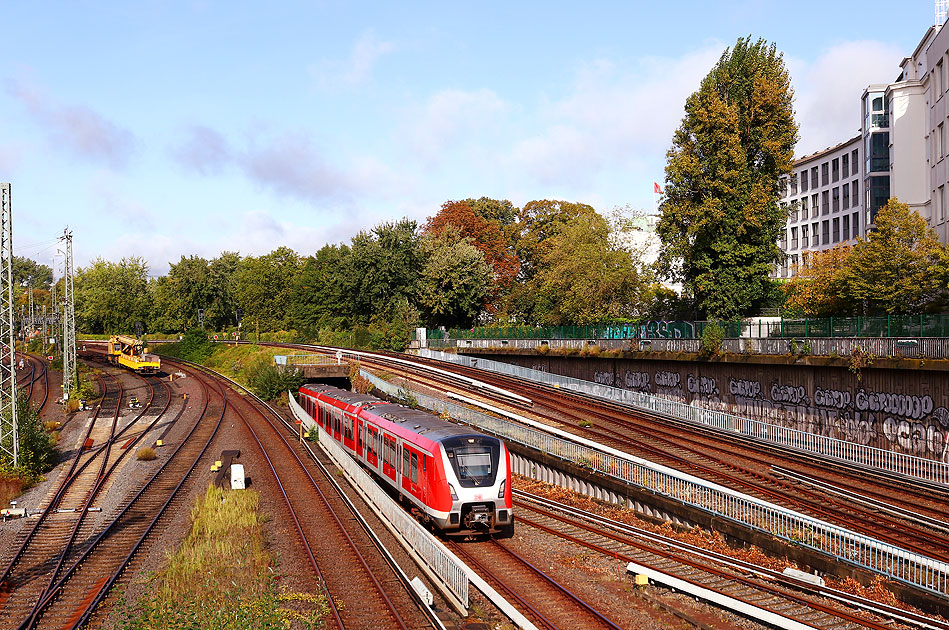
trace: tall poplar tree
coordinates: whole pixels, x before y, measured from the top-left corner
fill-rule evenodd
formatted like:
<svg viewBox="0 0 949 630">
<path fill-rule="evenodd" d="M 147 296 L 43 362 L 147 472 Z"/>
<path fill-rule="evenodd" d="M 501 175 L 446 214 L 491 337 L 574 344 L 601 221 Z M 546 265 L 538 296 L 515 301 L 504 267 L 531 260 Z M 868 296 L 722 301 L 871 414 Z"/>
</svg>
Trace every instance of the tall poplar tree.
<svg viewBox="0 0 949 630">
<path fill-rule="evenodd" d="M 786 222 L 786 212 L 779 206 L 779 176 L 790 172 L 799 129 L 793 117 L 793 89 L 782 56 L 773 44 L 744 37 L 726 51 L 695 92 L 686 101 L 684 118 L 673 139 L 673 145 L 667 155 L 666 184 L 657 232 L 664 245 L 660 260 L 666 274 L 682 283 L 695 298 L 699 308 L 705 315 L 728 319 L 752 313 L 773 294 L 769 274 L 782 255 L 777 242 Z"/>
</svg>

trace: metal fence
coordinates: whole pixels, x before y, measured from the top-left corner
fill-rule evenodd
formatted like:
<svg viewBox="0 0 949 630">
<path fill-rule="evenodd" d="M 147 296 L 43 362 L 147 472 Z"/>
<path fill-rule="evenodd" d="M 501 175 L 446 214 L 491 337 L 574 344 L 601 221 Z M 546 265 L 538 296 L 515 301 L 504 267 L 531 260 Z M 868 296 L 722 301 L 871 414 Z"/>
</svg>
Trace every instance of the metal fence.
<svg viewBox="0 0 949 630">
<path fill-rule="evenodd" d="M 736 434 L 848 462 L 938 483 L 949 484 L 949 463 L 859 444 L 700 407 L 647 394 L 613 387 L 500 362 L 460 355 L 422 350 L 419 355 L 514 376 L 518 378 L 546 384 L 625 404 L 645 411 Z"/>
<path fill-rule="evenodd" d="M 278 355 L 274 355 L 274 361 L 276 365 L 293 366 L 301 367 L 305 366 L 328 365 L 334 365 L 340 362 L 337 359 L 323 354 L 310 353 L 308 354 Z"/>
<path fill-rule="evenodd" d="M 739 321 L 718 322 L 724 330 L 726 338 L 755 337 L 800 338 L 873 337 L 895 338 L 908 337 L 949 337 L 949 314 L 905 315 L 786 319 L 780 318 L 750 318 Z M 427 340 L 464 339 L 535 339 L 539 340 L 582 339 L 698 339 L 712 322 L 703 320 L 683 321 L 649 320 L 637 323 L 549 327 L 478 327 L 469 329 L 433 330 L 426 331 Z"/>
<path fill-rule="evenodd" d="M 805 355 L 848 357 L 858 348 L 866 356 L 923 359 L 949 359 L 949 338 L 816 338 L 743 337 L 724 339 L 721 347 L 724 352 L 738 354 Z M 700 339 L 596 339 L 594 345 L 583 339 L 556 339 L 542 340 L 513 338 L 509 339 L 454 339 L 428 340 L 427 345 L 430 349 L 453 348 L 538 350 L 542 344 L 547 347 L 545 351 L 554 354 L 567 350 L 585 352 L 587 356 L 595 356 L 599 352 L 611 350 L 624 351 L 650 351 L 699 353 L 703 347 Z"/>
<path fill-rule="evenodd" d="M 882 542 L 861 534 L 737 492 L 680 472 L 628 455 L 624 457 L 593 448 L 522 425 L 486 415 L 456 404 L 436 399 L 417 392 L 410 392 L 419 405 L 440 413 L 446 412 L 454 418 L 491 433 L 604 475 L 660 494 L 793 543 L 829 554 L 839 560 L 853 564 L 943 596 L 949 594 L 949 564 Z M 405 389 L 391 384 L 363 370 L 362 374 L 381 390 L 393 396 L 403 395 Z"/>
<path fill-rule="evenodd" d="M 442 581 L 467 609 L 469 605 L 468 594 L 469 584 L 466 569 L 442 544 L 389 496 L 347 453 L 314 422 L 291 395 L 289 401 L 294 415 L 309 427 L 319 427 L 319 444 L 363 491 L 375 506 L 393 526 L 410 547 L 422 558 L 425 563 Z"/>
</svg>

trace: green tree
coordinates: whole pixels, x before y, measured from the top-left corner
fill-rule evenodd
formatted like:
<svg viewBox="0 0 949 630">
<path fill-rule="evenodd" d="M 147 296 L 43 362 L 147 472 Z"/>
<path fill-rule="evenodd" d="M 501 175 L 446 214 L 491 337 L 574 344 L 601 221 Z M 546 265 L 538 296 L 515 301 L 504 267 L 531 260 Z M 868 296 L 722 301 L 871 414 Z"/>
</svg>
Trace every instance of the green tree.
<svg viewBox="0 0 949 630">
<path fill-rule="evenodd" d="M 778 204 L 780 175 L 790 172 L 798 130 L 793 115 L 793 92 L 788 71 L 774 44 L 742 38 L 723 55 L 695 92 L 686 101 L 684 118 L 673 138 L 673 145 L 667 155 L 666 185 L 657 232 L 663 243 L 661 261 L 666 275 L 681 280 L 705 315 L 728 319 L 754 312 L 771 294 L 769 274 L 782 255 L 776 243 L 786 221 L 786 212 Z"/>
<path fill-rule="evenodd" d="M 393 304 L 403 298 L 414 300 L 422 260 L 416 222 L 406 219 L 394 223 L 388 222 L 375 227 L 371 232 L 360 232 L 352 239 L 348 266 L 343 270 L 345 291 L 354 308 L 354 320 L 365 324 L 376 314 L 390 312 Z"/>
<path fill-rule="evenodd" d="M 484 253 L 453 225 L 448 225 L 440 233 L 427 235 L 421 242 L 421 251 L 425 261 L 419 280 L 419 307 L 428 326 L 469 327 L 482 311 L 493 284 L 493 270 L 485 261 Z"/>
<path fill-rule="evenodd" d="M 243 309 L 246 326 L 253 326 L 261 331 L 274 331 L 288 328 L 294 293 L 294 280 L 302 265 L 300 257 L 289 247 L 279 247 L 270 253 L 259 257 L 247 257 L 242 260 L 235 274 L 235 295 L 237 303 Z"/>
<path fill-rule="evenodd" d="M 241 262 L 241 257 L 238 253 L 224 251 L 216 258 L 210 261 L 208 266 L 209 278 L 210 303 L 205 314 L 207 325 L 214 329 L 221 330 L 230 325 L 236 325 L 236 310 L 238 306 L 236 296 L 236 283 L 237 271 Z"/>
<path fill-rule="evenodd" d="M 862 305 L 865 313 L 907 314 L 930 310 L 943 304 L 945 287 L 947 251 L 938 241 L 934 231 L 928 227 L 926 219 L 893 197 L 877 214 L 874 220 L 875 228 L 853 248 L 848 266 L 844 273 L 847 290 L 846 294 L 852 304 Z"/>
<path fill-rule="evenodd" d="M 642 307 L 642 295 L 651 279 L 635 256 L 611 240 L 608 222 L 597 213 L 581 215 L 561 228 L 558 234 L 550 239 L 545 250 L 543 261 L 532 283 L 540 306 L 538 310 L 542 322 L 549 325 L 584 325 L 630 319 L 639 315 Z"/>
<path fill-rule="evenodd" d="M 200 326 L 198 319 L 198 310 L 203 309 L 207 326 L 212 322 L 208 321 L 208 309 L 212 301 L 211 275 L 209 263 L 206 259 L 196 256 L 182 257 L 178 263 L 171 264 L 168 275 L 168 287 L 175 312 L 173 317 L 175 322 L 180 322 L 179 330 Z"/>
<path fill-rule="evenodd" d="M 93 260 L 89 267 L 77 270 L 75 278 L 75 301 L 77 330 L 90 333 L 134 333 L 136 322 L 147 322 L 150 311 L 148 284 L 148 264 L 140 257 L 122 258 L 119 263 L 108 262 L 100 258 Z"/>
</svg>

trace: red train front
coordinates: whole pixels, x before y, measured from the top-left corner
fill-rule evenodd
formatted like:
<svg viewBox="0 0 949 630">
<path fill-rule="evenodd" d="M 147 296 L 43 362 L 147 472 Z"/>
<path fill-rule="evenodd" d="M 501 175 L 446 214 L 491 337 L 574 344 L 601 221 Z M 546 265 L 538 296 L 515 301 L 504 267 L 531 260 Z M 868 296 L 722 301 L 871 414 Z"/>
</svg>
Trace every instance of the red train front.
<svg viewBox="0 0 949 630">
<path fill-rule="evenodd" d="M 439 530 L 447 534 L 491 533 L 505 538 L 514 534 L 510 472 L 510 455 L 504 443 L 499 439 L 441 419 L 433 414 L 382 401 L 367 395 L 356 394 L 325 385 L 314 384 L 300 387 L 299 403 L 316 422 L 380 480 L 393 488 Z"/>
</svg>

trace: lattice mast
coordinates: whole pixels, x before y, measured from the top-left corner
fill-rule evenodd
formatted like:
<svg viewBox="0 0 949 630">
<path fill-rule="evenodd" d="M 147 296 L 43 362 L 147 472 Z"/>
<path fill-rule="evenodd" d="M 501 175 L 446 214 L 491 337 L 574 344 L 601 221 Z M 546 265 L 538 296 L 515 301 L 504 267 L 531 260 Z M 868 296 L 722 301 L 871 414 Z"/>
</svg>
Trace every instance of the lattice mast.
<svg viewBox="0 0 949 630">
<path fill-rule="evenodd" d="M 943 25 L 946 20 L 947 14 L 949 11 L 949 0 L 935 0 L 935 25 L 938 27 Z"/>
<path fill-rule="evenodd" d="M 63 313 L 63 344 L 62 348 L 63 364 L 63 400 L 68 400 L 76 380 L 77 368 L 73 278 L 73 234 L 66 228 L 60 240 L 65 242 L 65 247 Z"/>
<path fill-rule="evenodd" d="M 14 313 L 15 309 L 14 294 L 12 230 L 11 183 L 0 183 L 0 453 L 12 460 L 14 466 L 18 465 L 17 402 Z"/>
</svg>

